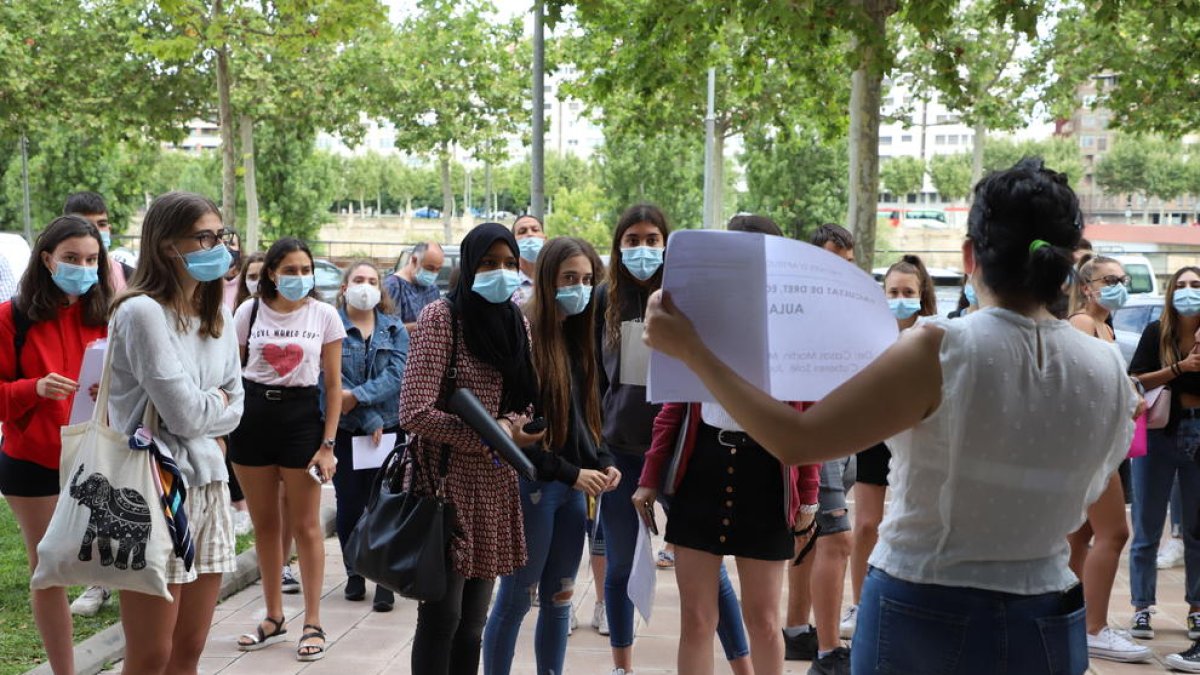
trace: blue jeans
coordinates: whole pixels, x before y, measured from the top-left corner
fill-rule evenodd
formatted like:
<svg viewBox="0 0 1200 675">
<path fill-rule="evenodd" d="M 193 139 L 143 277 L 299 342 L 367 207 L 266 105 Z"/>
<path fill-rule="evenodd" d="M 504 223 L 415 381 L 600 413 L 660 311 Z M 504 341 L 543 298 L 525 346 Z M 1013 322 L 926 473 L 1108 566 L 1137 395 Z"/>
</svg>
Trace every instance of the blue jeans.
<svg viewBox="0 0 1200 675">
<path fill-rule="evenodd" d="M 539 608 L 534 640 L 537 670 L 540 675 L 559 675 L 563 672 L 571 609 L 571 594 L 582 556 L 582 548 L 585 536 L 586 506 L 584 494 L 558 482 L 538 482 L 521 479 L 520 488 L 528 561 L 524 567 L 513 574 L 501 578 L 498 592 L 483 635 L 484 675 L 509 675 L 522 622 L 536 597 Z"/>
<path fill-rule="evenodd" d="M 897 579 L 872 567 L 862 589 L 857 628 L 852 644 L 852 675 L 975 675 L 979 673 L 1022 675 L 1081 675 L 1088 667 L 1085 616 L 1081 586 L 1067 592 L 1025 596 L 977 589 L 912 583 Z"/>
<path fill-rule="evenodd" d="M 640 520 L 632 504 L 632 497 L 640 477 L 644 462 L 644 457 L 616 452 L 614 456 L 615 464 L 623 476 L 617 489 L 604 495 L 601 501 L 601 519 L 606 549 L 605 603 L 610 632 L 610 645 L 616 649 L 633 645 L 634 615 L 635 609 L 628 596 L 628 584 Z M 729 661 L 748 655 L 750 651 L 741 618 L 740 606 L 723 564 L 720 571 L 719 612 L 720 616 L 717 633 Z"/>
<path fill-rule="evenodd" d="M 1149 430 L 1147 455 L 1132 460 L 1133 501 L 1132 508 L 1133 538 L 1130 550 L 1130 578 L 1131 601 L 1135 608 L 1146 608 L 1156 603 L 1157 555 L 1172 489 L 1177 479 L 1181 503 L 1182 536 L 1185 549 L 1185 600 L 1193 606 L 1200 605 L 1200 541 L 1196 536 L 1196 523 L 1200 508 L 1200 469 L 1193 459 L 1197 447 L 1200 443 L 1200 420 L 1184 419 L 1179 422 L 1174 435 L 1168 435 L 1161 430 Z"/>
</svg>

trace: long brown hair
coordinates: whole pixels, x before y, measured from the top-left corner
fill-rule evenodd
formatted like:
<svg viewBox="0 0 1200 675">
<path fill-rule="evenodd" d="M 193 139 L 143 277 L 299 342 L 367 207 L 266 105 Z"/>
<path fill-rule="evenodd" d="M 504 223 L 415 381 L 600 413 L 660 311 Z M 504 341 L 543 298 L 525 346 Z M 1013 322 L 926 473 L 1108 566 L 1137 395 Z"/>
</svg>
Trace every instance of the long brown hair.
<svg viewBox="0 0 1200 675">
<path fill-rule="evenodd" d="M 551 450 L 563 447 L 567 440 L 572 403 L 571 392 L 571 362 L 578 365 L 583 379 L 576 384 L 581 388 L 585 409 L 581 412 L 593 441 L 599 443 L 601 426 L 596 367 L 594 329 L 596 302 L 592 299 L 582 313 L 559 320 L 562 312 L 557 303 L 557 280 L 562 263 L 577 256 L 586 256 L 592 268 L 593 287 L 603 268 L 602 262 L 593 247 L 584 240 L 571 237 L 558 237 L 548 241 L 540 253 L 537 265 L 534 296 L 526 308 L 531 325 L 533 362 L 537 376 L 543 412 L 548 423 L 544 444 Z"/>
<path fill-rule="evenodd" d="M 607 273 L 607 306 L 605 314 L 606 330 L 605 341 L 611 347 L 617 345 L 619 340 L 622 310 L 622 300 L 621 289 L 626 284 L 645 286 L 651 292 L 660 289 L 663 273 L 662 267 L 648 280 L 641 282 L 628 271 L 622 261 L 622 240 L 627 229 L 641 223 L 649 223 L 656 226 L 662 235 L 664 247 L 669 236 L 670 229 L 666 216 L 660 208 L 652 204 L 643 203 L 631 206 L 621 215 L 615 228 Z"/>
<path fill-rule="evenodd" d="M 919 316 L 933 316 L 937 314 L 936 296 L 934 283 L 922 260 L 917 255 L 904 255 L 900 260 L 889 267 L 883 278 L 885 285 L 888 277 L 894 273 L 910 274 L 917 277 L 920 288 L 920 297 L 921 307 Z"/>
<path fill-rule="evenodd" d="M 1077 267 L 1070 286 L 1069 303 L 1069 315 L 1074 315 L 1085 311 L 1088 301 L 1082 290 L 1091 282 L 1091 277 L 1097 265 L 1110 263 L 1120 265 L 1119 261 L 1106 256 L 1086 255 Z"/>
<path fill-rule="evenodd" d="M 57 247 L 66 240 L 81 237 L 92 237 L 99 246 L 97 262 L 98 282 L 77 300 L 82 304 L 82 320 L 85 325 L 94 326 L 107 324 L 108 308 L 112 296 L 109 261 L 98 230 L 89 220 L 77 215 L 66 215 L 54 219 L 39 235 L 30 254 L 30 259 L 19 285 L 19 293 L 13 300 L 14 306 L 22 311 L 32 322 L 53 321 L 58 317 L 58 311 L 67 303 L 67 296 L 54 282 L 50 271 L 42 259 L 42 252 L 52 256 Z"/>
<path fill-rule="evenodd" d="M 368 267 L 375 271 L 379 282 L 380 300 L 377 307 L 383 314 L 393 314 L 395 310 L 394 304 L 390 295 L 383 286 L 383 275 L 371 260 L 361 259 L 356 261 L 348 267 L 343 275 L 342 286 L 347 286 L 355 271 L 362 267 Z M 339 291 L 336 298 L 336 306 L 340 309 L 345 308 L 344 292 Z"/>
<path fill-rule="evenodd" d="M 254 263 L 264 263 L 265 259 L 265 253 L 257 251 L 244 257 L 238 277 L 238 286 L 235 307 L 239 306 L 252 295 L 248 287 L 246 280 L 249 266 Z M 263 269 L 260 268 L 260 275 Z"/>
<path fill-rule="evenodd" d="M 1180 316 L 1174 305 L 1174 293 L 1177 283 L 1183 274 L 1190 272 L 1200 276 L 1200 267 L 1192 266 L 1185 266 L 1176 271 L 1171 277 L 1164 291 L 1165 299 L 1165 305 L 1160 320 L 1160 342 L 1159 349 L 1161 364 L 1163 368 L 1169 367 L 1181 359 L 1181 355 L 1178 345 L 1178 326 L 1180 322 Z"/>
<path fill-rule="evenodd" d="M 187 331 L 187 318 L 194 313 L 200 318 L 200 334 L 213 338 L 220 338 L 224 326 L 222 313 L 224 277 L 198 284 L 191 298 L 186 298 L 179 276 L 181 272 L 181 261 L 174 249 L 176 243 L 192 234 L 192 229 L 203 216 L 211 213 L 220 218 L 220 211 L 213 201 L 198 194 L 178 191 L 163 194 L 152 202 L 145 215 L 142 226 L 139 263 L 126 291 L 113 303 L 113 311 L 126 299 L 145 294 L 175 312 L 177 332 Z"/>
</svg>

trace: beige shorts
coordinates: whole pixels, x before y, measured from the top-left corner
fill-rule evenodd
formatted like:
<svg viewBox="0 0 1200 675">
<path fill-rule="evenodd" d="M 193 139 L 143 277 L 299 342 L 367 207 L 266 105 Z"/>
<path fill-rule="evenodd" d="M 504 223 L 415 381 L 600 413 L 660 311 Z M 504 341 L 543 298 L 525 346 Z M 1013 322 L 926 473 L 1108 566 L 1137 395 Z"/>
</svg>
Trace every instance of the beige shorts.
<svg viewBox="0 0 1200 675">
<path fill-rule="evenodd" d="M 186 497 L 186 507 L 190 530 L 195 548 L 195 557 L 191 571 L 185 570 L 183 561 L 173 554 L 168 558 L 167 575 L 167 584 L 180 584 L 194 582 L 200 574 L 232 572 L 236 570 L 235 538 L 227 484 L 222 481 L 216 481 L 201 486 L 189 488 Z"/>
</svg>

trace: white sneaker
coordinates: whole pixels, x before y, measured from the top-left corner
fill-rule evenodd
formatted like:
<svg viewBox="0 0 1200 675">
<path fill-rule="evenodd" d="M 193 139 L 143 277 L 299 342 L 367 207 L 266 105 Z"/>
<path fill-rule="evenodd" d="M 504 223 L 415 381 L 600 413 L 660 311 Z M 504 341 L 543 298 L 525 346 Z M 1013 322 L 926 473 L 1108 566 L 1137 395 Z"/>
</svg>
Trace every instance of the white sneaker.
<svg viewBox="0 0 1200 675">
<path fill-rule="evenodd" d="M 611 671 L 610 675 L 633 675 L 633 671 L 627 671 L 623 669 L 619 668 L 615 668 Z"/>
<path fill-rule="evenodd" d="M 604 601 L 598 601 L 595 606 L 591 626 L 601 635 L 606 636 L 610 634 Z"/>
<path fill-rule="evenodd" d="M 100 610 L 111 598 L 111 591 L 106 588 L 99 586 L 90 586 L 74 601 L 70 604 L 70 610 L 73 615 L 91 617 L 97 615 Z"/>
<path fill-rule="evenodd" d="M 234 531 L 235 535 L 240 536 L 248 534 L 253 531 L 253 525 L 248 511 L 241 511 L 234 509 L 233 516 Z"/>
<path fill-rule="evenodd" d="M 856 630 L 858 607 L 857 605 L 851 605 L 846 610 L 840 622 L 840 637 L 843 639 L 852 639 Z"/>
<path fill-rule="evenodd" d="M 301 584 L 293 572 L 290 566 L 283 566 L 282 573 L 281 589 L 282 593 L 291 594 L 301 593 Z"/>
<path fill-rule="evenodd" d="M 1087 635 L 1089 657 L 1127 663 L 1149 661 L 1153 656 L 1153 651 L 1149 648 L 1135 643 L 1120 633 L 1112 630 L 1106 626 L 1096 635 Z"/>
<path fill-rule="evenodd" d="M 1160 547 L 1157 556 L 1157 569 L 1170 569 L 1184 564 L 1185 550 L 1184 545 L 1181 539 L 1171 538 L 1168 542 Z"/>
</svg>

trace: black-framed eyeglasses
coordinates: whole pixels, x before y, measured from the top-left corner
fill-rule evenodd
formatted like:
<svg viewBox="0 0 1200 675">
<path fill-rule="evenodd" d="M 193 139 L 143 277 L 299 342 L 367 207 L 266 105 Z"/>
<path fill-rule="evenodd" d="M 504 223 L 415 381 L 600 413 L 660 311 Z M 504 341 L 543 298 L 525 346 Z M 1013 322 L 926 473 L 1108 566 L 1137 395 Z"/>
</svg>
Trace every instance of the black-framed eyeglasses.
<svg viewBox="0 0 1200 675">
<path fill-rule="evenodd" d="M 194 239 L 200 245 L 203 250 L 209 250 L 215 247 L 219 242 L 227 246 L 232 242 L 236 235 L 233 230 L 223 229 L 215 232 L 207 230 L 185 237 Z"/>
<path fill-rule="evenodd" d="M 1128 276 L 1105 275 L 1107 276 L 1094 278 L 1089 281 L 1093 282 L 1100 281 L 1106 286 L 1128 285 L 1132 279 Z"/>
</svg>

